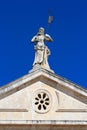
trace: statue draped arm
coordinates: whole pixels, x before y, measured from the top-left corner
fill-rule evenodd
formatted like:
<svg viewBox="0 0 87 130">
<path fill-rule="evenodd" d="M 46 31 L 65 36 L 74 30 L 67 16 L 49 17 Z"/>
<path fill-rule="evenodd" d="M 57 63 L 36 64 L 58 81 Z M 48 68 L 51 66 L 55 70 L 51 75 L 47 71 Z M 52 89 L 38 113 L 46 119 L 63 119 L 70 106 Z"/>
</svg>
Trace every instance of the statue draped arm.
<svg viewBox="0 0 87 130">
<path fill-rule="evenodd" d="M 37 42 L 38 40 L 37 41 L 37 36 L 34 36 L 31 40 L 31 42 Z"/>
<path fill-rule="evenodd" d="M 50 35 L 46 34 L 45 35 L 45 40 L 49 42 L 52 42 L 53 40 Z"/>
</svg>

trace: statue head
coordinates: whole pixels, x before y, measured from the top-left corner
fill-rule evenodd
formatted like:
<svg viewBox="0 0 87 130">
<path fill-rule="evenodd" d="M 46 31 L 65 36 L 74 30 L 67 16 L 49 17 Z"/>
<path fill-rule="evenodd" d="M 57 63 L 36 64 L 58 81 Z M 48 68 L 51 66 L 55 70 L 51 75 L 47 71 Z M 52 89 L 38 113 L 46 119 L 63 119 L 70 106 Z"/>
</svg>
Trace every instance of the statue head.
<svg viewBox="0 0 87 130">
<path fill-rule="evenodd" d="M 40 27 L 38 31 L 37 35 L 44 35 L 44 28 L 42 27 Z"/>
</svg>

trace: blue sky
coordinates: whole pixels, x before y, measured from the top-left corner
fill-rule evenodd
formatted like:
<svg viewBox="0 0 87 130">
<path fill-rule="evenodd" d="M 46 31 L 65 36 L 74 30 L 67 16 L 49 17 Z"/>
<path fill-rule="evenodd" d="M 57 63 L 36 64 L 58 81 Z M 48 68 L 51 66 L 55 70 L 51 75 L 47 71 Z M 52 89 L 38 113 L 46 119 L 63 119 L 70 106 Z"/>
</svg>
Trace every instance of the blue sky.
<svg viewBox="0 0 87 130">
<path fill-rule="evenodd" d="M 51 55 L 49 58 L 49 62 L 51 69 L 53 69 L 57 75 L 59 75 L 81 86 L 86 89 L 87 87 L 87 0 L 43 0 L 45 1 L 37 0 L 1 0 L 0 3 L 0 86 L 2 86 L 21 77 L 26 74 L 28 74 L 28 71 L 32 69 L 32 65 L 34 58 L 34 48 L 33 44 L 30 43 L 32 37 L 36 34 L 39 27 L 44 27 L 45 29 L 47 28 L 48 12 L 49 12 L 53 15 L 54 19 L 53 23 L 50 25 L 49 29 L 49 33 L 53 39 L 54 41 L 51 43 L 47 43 L 47 45 L 50 49 L 51 51 Z"/>
</svg>

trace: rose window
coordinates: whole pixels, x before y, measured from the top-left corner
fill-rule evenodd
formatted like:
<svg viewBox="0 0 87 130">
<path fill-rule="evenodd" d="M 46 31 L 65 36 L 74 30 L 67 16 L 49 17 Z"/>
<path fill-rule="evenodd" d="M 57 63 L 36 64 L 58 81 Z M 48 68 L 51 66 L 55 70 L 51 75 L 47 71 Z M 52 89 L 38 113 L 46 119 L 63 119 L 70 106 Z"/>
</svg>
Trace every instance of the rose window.
<svg viewBox="0 0 87 130">
<path fill-rule="evenodd" d="M 50 109 L 51 103 L 51 98 L 50 94 L 46 91 L 42 90 L 39 90 L 39 92 L 37 91 L 34 97 L 34 102 L 33 100 L 34 105 L 33 103 L 35 111 L 40 113 L 44 113 L 48 111 Z"/>
</svg>

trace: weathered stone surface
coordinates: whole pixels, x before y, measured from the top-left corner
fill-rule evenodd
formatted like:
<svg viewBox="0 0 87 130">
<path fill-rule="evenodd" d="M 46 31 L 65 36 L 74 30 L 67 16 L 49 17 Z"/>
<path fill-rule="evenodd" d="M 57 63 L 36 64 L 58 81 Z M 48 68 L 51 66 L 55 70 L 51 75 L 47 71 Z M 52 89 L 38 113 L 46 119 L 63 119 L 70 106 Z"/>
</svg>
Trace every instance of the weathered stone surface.
<svg viewBox="0 0 87 130">
<path fill-rule="evenodd" d="M 49 130 L 53 129 L 56 130 L 73 130 L 75 127 L 75 130 L 86 130 L 87 128 L 87 91 L 77 85 L 74 84 L 56 75 L 55 74 L 41 68 L 36 71 L 32 72 L 29 74 L 1 88 L 0 89 L 0 130 L 11 130 L 9 129 L 18 130 L 37 129 L 37 128 L 41 130 L 45 129 Z M 10 124 L 8 125 L 5 124 Z"/>
<path fill-rule="evenodd" d="M 18 125 L 13 125 L 15 126 L 9 125 L 2 125 L 1 127 L 0 125 L 0 130 L 38 130 L 36 129 L 41 130 L 87 130 L 87 127 L 83 125 L 82 126 L 78 125 L 75 126 L 71 125 L 67 126 L 61 125 L 63 126 L 59 125 L 60 126 L 54 125 L 38 125 L 40 126 L 36 125 L 25 125 L 27 126 L 23 125 L 22 126 Z"/>
</svg>

